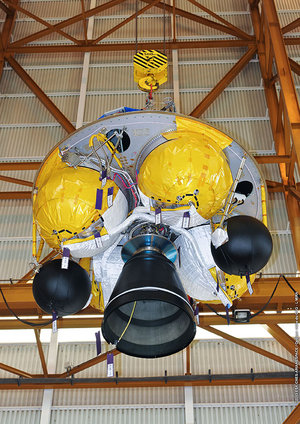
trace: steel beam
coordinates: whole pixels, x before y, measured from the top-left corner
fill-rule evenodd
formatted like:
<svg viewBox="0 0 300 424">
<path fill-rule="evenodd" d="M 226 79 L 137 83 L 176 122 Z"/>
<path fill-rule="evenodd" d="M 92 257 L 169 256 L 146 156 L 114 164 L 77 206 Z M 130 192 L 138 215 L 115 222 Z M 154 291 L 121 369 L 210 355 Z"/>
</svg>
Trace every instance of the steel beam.
<svg viewBox="0 0 300 424">
<path fill-rule="evenodd" d="M 254 352 L 273 360 L 286 366 L 293 369 L 295 368 L 295 364 L 292 362 L 288 360 L 256 346 L 241 339 L 234 337 L 215 328 L 210 326 L 206 326 L 208 327 L 202 327 L 203 329 L 221 337 L 224 339 L 228 340 L 233 343 L 243 347 Z"/>
<path fill-rule="evenodd" d="M 283 38 L 285 45 L 300 45 L 300 37 L 285 37 L 287 38 Z"/>
<path fill-rule="evenodd" d="M 289 187 L 288 189 L 290 194 L 299 202 L 300 200 L 300 191 L 292 187 Z"/>
<path fill-rule="evenodd" d="M 263 155 L 259 156 L 258 155 L 254 156 L 254 157 L 257 163 L 262 164 L 281 163 L 290 163 L 291 159 L 292 158 L 288 155 Z"/>
<path fill-rule="evenodd" d="M 285 188 L 283 183 L 275 181 L 267 180 L 266 181 L 268 192 L 285 192 Z"/>
<path fill-rule="evenodd" d="M 300 26 L 300 18 L 297 18 L 297 19 L 291 22 L 281 29 L 282 34 L 283 34 L 287 33 L 291 31 L 299 26 Z"/>
<path fill-rule="evenodd" d="M 15 4 L 12 2 L 8 0 L 2 0 L 6 2 L 11 9 L 14 9 L 27 16 L 41 24 L 45 26 L 53 32 L 57 32 L 65 38 L 69 39 L 70 40 L 76 44 L 80 44 L 80 41 L 69 35 L 58 28 L 56 28 L 52 25 L 51 24 L 32 13 L 21 7 L 17 4 Z"/>
<path fill-rule="evenodd" d="M 34 275 L 34 270 L 32 270 L 23 277 L 23 281 L 16 284 L 1 284 L 0 286 L 10 307 L 19 315 L 37 315 L 38 309 L 33 297 L 31 283 L 24 283 L 30 280 Z M 258 279 L 253 285 L 254 292 L 251 296 L 246 292 L 241 299 L 234 302 L 235 308 L 249 308 L 252 310 L 257 310 L 267 303 L 278 279 L 271 278 L 267 279 Z M 276 291 L 267 309 L 273 311 L 278 309 L 278 305 L 280 305 L 280 310 L 287 310 L 294 307 L 294 294 L 282 280 L 278 286 Z M 289 278 L 290 284 L 300 293 L 300 277 L 295 278 Z M 10 316 L 10 314 L 0 296 L 0 316 Z M 84 309 L 84 314 L 89 314 L 94 315 L 96 319 L 100 319 L 99 312 L 91 307 Z M 263 315 L 256 317 L 256 323 L 267 323 L 268 315 Z M 58 253 L 54 251 L 40 262 L 43 263 L 57 255 Z M 223 305 L 213 305 L 216 310 L 223 311 Z M 278 314 L 278 322 L 284 322 L 285 316 Z M 62 320 L 58 320 L 58 326 L 62 323 L 68 321 Z M 210 311 L 203 304 L 203 310 Z M 0 319 L 0 327 L 5 324 Z M 272 316 L 272 322 L 276 322 L 276 320 Z M 74 326 L 78 324 L 74 318 Z M 80 320 L 80 313 L 77 318 Z M 95 326 L 95 320 L 92 326 Z M 22 324 L 18 324 L 21 328 Z"/>
<path fill-rule="evenodd" d="M 234 31 L 236 37 L 247 39 L 252 39 L 253 37 L 234 25 L 209 9 L 200 4 L 198 1 L 194 0 L 187 0 L 191 3 L 200 9 L 214 18 L 220 22 L 221 22 L 226 26 L 230 28 Z"/>
<path fill-rule="evenodd" d="M 100 328 L 102 321 L 102 316 L 90 308 L 86 308 L 83 313 L 90 315 L 86 317 L 79 314 L 75 315 L 71 318 L 66 317 L 58 319 L 57 326 L 59 329 L 64 328 Z M 276 324 L 295 324 L 295 313 L 271 313 L 265 314 L 263 313 L 251 319 L 250 324 L 259 324 L 263 325 Z M 29 326 L 15 319 L 4 319 L 8 314 L 4 314 L 2 310 L 0 314 L 2 318 L 0 321 L 0 329 L 3 330 L 24 329 L 28 329 Z M 199 315 L 199 321 L 201 326 L 218 325 L 226 325 L 226 317 L 223 311 L 224 318 L 216 315 L 208 314 L 207 313 Z M 29 320 L 32 322 L 40 325 L 44 328 L 51 328 L 51 324 L 45 325 L 49 320 L 51 318 L 39 318 L 37 317 L 43 312 L 36 306 L 37 308 L 25 311 L 20 310 L 19 316 L 36 316 L 37 318 L 32 318 Z M 243 324 L 232 322 L 230 325 L 243 325 Z"/>
<path fill-rule="evenodd" d="M 300 402 L 287 418 L 283 423 L 284 424 L 299 424 L 300 420 Z"/>
<path fill-rule="evenodd" d="M 229 34 L 237 37 L 236 30 L 229 27 L 225 25 L 219 23 L 202 17 L 186 11 L 182 9 L 175 7 L 175 14 L 192 21 L 202 24 L 206 26 L 217 30 L 221 32 Z M 171 15 L 173 12 L 173 6 L 163 2 L 159 3 L 155 6 L 161 9 L 164 10 Z M 145 3 L 151 3 L 152 0 L 141 0 Z M 247 40 L 251 40 L 252 37 L 247 34 Z M 240 38 L 244 38 L 244 36 Z"/>
<path fill-rule="evenodd" d="M 0 369 L 1 369 L 10 373 L 15 374 L 21 377 L 30 378 L 33 376 L 31 374 L 26 372 L 2 363 L 0 363 Z"/>
<path fill-rule="evenodd" d="M 257 41 L 259 61 L 264 84 L 265 94 L 268 107 L 271 126 L 275 144 L 276 150 L 279 155 L 293 155 L 289 145 L 289 131 L 292 135 L 296 154 L 300 159 L 300 121 L 299 106 L 297 100 L 294 95 L 295 91 L 288 60 L 283 41 L 273 0 L 267 2 L 263 2 L 263 13 L 261 17 L 257 7 L 251 7 L 251 13 L 252 21 Z M 300 270 L 300 211 L 298 202 L 288 191 L 288 187 L 293 181 L 292 168 L 294 164 L 291 160 L 290 164 L 280 162 L 279 167 L 283 184 L 288 216 L 292 233 L 293 243 L 297 265 Z M 276 47 L 273 49 L 279 80 L 281 87 L 281 96 L 278 101 L 277 91 L 272 79 L 268 78 L 266 56 L 266 47 L 264 43 L 264 33 L 269 31 L 271 43 Z M 263 26 L 264 20 L 267 27 Z"/>
<path fill-rule="evenodd" d="M 254 324 L 267 325 L 276 323 L 277 324 L 295 324 L 295 313 L 270 313 L 266 314 L 262 313 L 261 314 L 252 318 L 248 324 L 250 325 Z M 199 315 L 199 322 L 201 327 L 204 327 L 214 325 L 227 325 L 226 316 L 223 311 L 223 317 L 216 315 Z M 231 321 L 230 325 L 237 325 L 241 326 L 245 324 L 238 323 Z M 240 309 L 247 309 L 247 306 L 243 307 Z"/>
<path fill-rule="evenodd" d="M 32 162 L 23 162 L 19 161 L 21 162 L 0 162 L 0 171 L 21 170 L 35 170 L 39 169 L 42 163 L 43 162 L 38 161 Z"/>
<path fill-rule="evenodd" d="M 296 75 L 300 75 L 300 65 L 292 59 L 290 58 L 289 57 L 289 61 L 291 69 L 294 72 L 298 74 Z"/>
<path fill-rule="evenodd" d="M 27 43 L 34 41 L 50 34 L 55 30 L 64 28 L 74 24 L 82 20 L 82 13 L 74 16 L 55 25 L 54 25 L 52 29 L 44 29 L 14 42 L 9 46 L 21 46 Z M 86 11 L 85 14 L 86 18 L 88 18 L 99 13 L 115 6 L 124 2 L 126 0 L 112 0 L 108 2 L 94 8 Z"/>
<path fill-rule="evenodd" d="M 81 0 L 82 16 L 83 25 L 84 33 L 84 37 L 86 44 L 88 41 L 88 31 L 86 19 L 85 9 L 84 0 Z M 96 6 L 94 5 L 92 6 L 90 5 L 91 8 L 93 8 Z"/>
<path fill-rule="evenodd" d="M 3 4 L 1 0 L 0 2 L 0 8 L 8 15 L 10 15 L 14 12 L 8 8 L 4 3 Z"/>
<path fill-rule="evenodd" d="M 229 71 L 210 92 L 190 114 L 192 116 L 198 118 L 205 112 L 208 108 L 224 90 L 242 70 L 249 62 L 252 58 L 256 51 L 256 47 L 251 47 L 241 58 Z"/>
<path fill-rule="evenodd" d="M 262 3 L 262 8 L 267 29 L 270 35 L 271 41 L 274 47 L 274 56 L 278 75 L 288 119 L 291 130 L 292 137 L 299 165 L 300 165 L 300 109 L 294 82 L 292 76 L 288 58 L 284 43 L 278 18 L 274 2 L 274 0 L 262 1 Z"/>
<path fill-rule="evenodd" d="M 140 15 L 147 11 L 149 9 L 156 5 L 161 0 L 153 0 L 150 4 L 141 9 L 137 12 L 127 18 L 120 23 L 101 35 L 92 41 L 91 44 L 96 44 L 110 35 L 128 23 L 135 19 Z"/>
<path fill-rule="evenodd" d="M 5 55 L 17 54 L 60 53 L 98 52 L 101 51 L 136 51 L 136 43 L 122 43 L 112 43 L 92 45 L 91 44 L 78 46 L 66 44 L 64 45 L 34 45 L 16 46 L 12 44 L 5 50 Z M 164 50 L 164 44 L 167 50 L 180 49 L 207 48 L 246 47 L 251 47 L 255 46 L 255 41 L 241 40 L 242 39 L 233 40 L 229 39 L 227 40 L 213 40 L 191 41 L 177 41 L 155 42 L 157 41 L 149 42 L 139 42 L 138 46 L 140 50 L 151 49 Z"/>
<path fill-rule="evenodd" d="M 20 179 L 18 179 L 2 175 L 0 175 L 0 180 L 2 181 L 9 182 L 14 184 L 21 185 L 29 187 L 33 187 L 33 182 Z"/>
<path fill-rule="evenodd" d="M 0 200 L 17 199 L 31 199 L 32 192 L 30 191 L 14 191 L 8 192 L 8 191 L 6 192 L 0 192 Z"/>
<path fill-rule="evenodd" d="M 111 351 L 107 352 L 104 353 L 81 364 L 78 365 L 63 373 L 56 375 L 56 378 L 66 378 L 74 375 L 97 364 L 98 364 L 107 360 L 107 354 L 110 353 L 114 355 L 115 356 L 121 353 L 116 349 L 112 349 Z"/>
<path fill-rule="evenodd" d="M 2 33 L 0 35 L 0 50 L 2 50 L 0 53 L 0 82 L 1 80 L 3 71 L 4 63 L 4 52 L 9 44 L 10 42 L 11 35 L 14 27 L 16 16 L 16 10 L 9 8 L 9 13 L 7 13 L 2 29 Z M 12 0 L 13 4 L 17 4 L 20 0 Z"/>
<path fill-rule="evenodd" d="M 0 379 L 0 384 L 4 390 L 29 389 L 40 389 L 44 388 L 59 389 L 88 388 L 126 388 L 149 387 L 160 387 L 205 386 L 235 386 L 246 385 L 250 386 L 263 385 L 293 384 L 294 380 L 294 372 L 279 372 L 267 373 L 222 374 L 195 375 L 147 377 L 105 378 L 70 378 L 66 379 L 48 378 L 44 378 Z"/>
<path fill-rule="evenodd" d="M 33 80 L 29 75 L 13 57 L 9 56 L 6 59 L 10 65 L 17 74 L 30 89 L 37 97 L 46 108 L 52 115 L 62 126 L 69 134 L 75 131 L 75 127 L 72 124 L 58 108 Z"/>
<path fill-rule="evenodd" d="M 49 376 L 48 375 L 47 366 L 43 350 L 42 345 L 40 338 L 40 330 L 36 328 L 34 328 L 34 331 L 37 345 L 40 359 L 44 376 L 45 377 Z"/>
<path fill-rule="evenodd" d="M 264 327 L 272 336 L 275 339 L 292 355 L 294 356 L 295 354 L 295 339 L 294 339 L 285 332 L 282 328 L 277 325 L 279 324 L 269 324 L 264 326 Z M 298 357 L 300 360 L 300 352 L 298 352 Z"/>
</svg>

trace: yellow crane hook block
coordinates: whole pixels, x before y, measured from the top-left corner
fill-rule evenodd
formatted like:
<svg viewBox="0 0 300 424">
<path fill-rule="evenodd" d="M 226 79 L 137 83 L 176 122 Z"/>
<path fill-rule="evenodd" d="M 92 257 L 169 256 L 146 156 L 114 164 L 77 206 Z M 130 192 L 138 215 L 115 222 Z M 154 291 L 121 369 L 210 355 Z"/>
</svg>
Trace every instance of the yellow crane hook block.
<svg viewBox="0 0 300 424">
<path fill-rule="evenodd" d="M 134 63 L 134 81 L 138 83 L 139 89 L 146 92 L 156 91 L 161 85 L 167 81 L 167 69 L 168 63 L 166 55 L 156 50 L 143 50 L 134 55 L 133 65 Z"/>
</svg>

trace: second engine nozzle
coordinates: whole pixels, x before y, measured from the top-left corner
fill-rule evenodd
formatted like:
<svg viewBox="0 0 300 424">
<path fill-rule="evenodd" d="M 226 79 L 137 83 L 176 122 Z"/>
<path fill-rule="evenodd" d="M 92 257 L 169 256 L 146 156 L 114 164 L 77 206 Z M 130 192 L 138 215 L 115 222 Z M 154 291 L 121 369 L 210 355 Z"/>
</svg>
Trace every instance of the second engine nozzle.
<svg viewBox="0 0 300 424">
<path fill-rule="evenodd" d="M 193 339 L 196 332 L 193 311 L 177 274 L 175 266 L 162 252 L 168 252 L 167 256 L 173 256 L 170 245 L 174 247 L 170 241 L 160 236 L 151 234 L 134 237 L 125 244 L 123 248 L 126 252 L 136 250 L 132 246 L 138 247 L 143 244 L 144 248 L 139 247 L 127 261 L 124 266 L 104 312 L 104 317 L 102 327 L 103 336 L 109 342 L 115 344 L 119 351 L 132 356 L 147 358 L 163 357 L 178 352 L 187 346 Z M 159 250 L 157 246 L 162 246 Z"/>
</svg>

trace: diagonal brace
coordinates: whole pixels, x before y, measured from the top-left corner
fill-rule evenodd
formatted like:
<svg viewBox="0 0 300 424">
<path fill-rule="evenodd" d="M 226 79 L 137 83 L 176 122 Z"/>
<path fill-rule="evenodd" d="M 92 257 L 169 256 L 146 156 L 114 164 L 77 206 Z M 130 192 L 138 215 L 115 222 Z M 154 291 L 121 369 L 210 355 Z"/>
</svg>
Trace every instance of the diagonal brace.
<svg viewBox="0 0 300 424">
<path fill-rule="evenodd" d="M 53 29 L 45 29 L 18 40 L 15 42 L 10 44 L 10 46 L 22 46 L 27 43 L 34 41 L 48 35 L 53 32 Z M 89 10 L 85 11 L 85 17 L 88 18 L 108 9 L 113 7 L 124 2 L 126 0 L 112 0 L 108 2 Z M 81 14 L 76 15 L 53 26 L 55 30 L 64 28 L 68 26 L 72 25 L 82 20 L 82 12 Z"/>
<path fill-rule="evenodd" d="M 148 10 L 149 9 L 154 6 L 161 1 L 159 0 L 153 0 L 153 2 L 127 18 L 119 24 L 115 26 L 94 40 L 93 39 L 92 45 L 96 44 L 105 38 L 119 29 Z"/>
<path fill-rule="evenodd" d="M 161 2 L 156 5 L 156 6 L 162 9 L 171 14 L 175 11 L 175 14 L 181 16 L 185 18 L 199 23 L 222 32 L 229 34 L 233 36 L 237 37 L 237 34 L 235 30 L 219 23 L 202 17 L 186 11 L 177 7 L 173 8 L 174 7 Z M 153 0 L 142 0 L 144 2 L 149 3 Z M 250 36 L 252 38 L 247 37 L 247 40 L 251 41 L 254 38 Z"/>
<path fill-rule="evenodd" d="M 229 71 L 210 92 L 191 113 L 190 115 L 194 117 L 200 117 L 223 91 L 233 80 L 249 62 L 252 58 L 256 51 L 256 47 L 249 48 L 247 51 L 241 58 Z"/>
<path fill-rule="evenodd" d="M 261 355 L 269 358 L 273 360 L 291 368 L 294 369 L 295 366 L 294 363 L 288 360 L 256 346 L 241 339 L 234 337 L 215 328 L 210 326 L 200 326 L 204 329 L 223 338 L 243 347 Z"/>
<path fill-rule="evenodd" d="M 33 80 L 29 75 L 13 57 L 7 55 L 6 59 L 10 65 L 14 70 L 17 74 L 24 82 L 37 97 L 47 109 L 53 116 L 62 126 L 69 134 L 75 131 L 75 127 L 72 124 L 50 99 Z"/>
<path fill-rule="evenodd" d="M 56 32 L 68 39 L 79 45 L 80 43 L 81 42 L 68 34 L 62 31 L 58 28 L 57 29 L 52 25 L 46 21 L 32 13 L 23 8 L 17 4 L 12 3 L 8 0 L 4 0 L 11 8 L 16 10 L 20 12 L 45 26 L 53 32 Z"/>
<path fill-rule="evenodd" d="M 250 40 L 254 38 L 253 37 L 234 25 L 209 9 L 205 7 L 195 0 L 187 0 L 191 3 L 210 15 L 221 22 L 226 26 L 230 28 L 235 32 L 236 36 L 241 38 Z"/>
</svg>

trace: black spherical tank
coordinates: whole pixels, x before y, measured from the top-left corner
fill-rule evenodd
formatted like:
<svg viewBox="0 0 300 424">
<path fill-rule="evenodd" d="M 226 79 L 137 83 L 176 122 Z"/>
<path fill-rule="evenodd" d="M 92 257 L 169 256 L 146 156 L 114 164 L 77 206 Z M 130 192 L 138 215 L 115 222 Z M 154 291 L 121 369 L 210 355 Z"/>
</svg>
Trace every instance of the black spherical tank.
<svg viewBox="0 0 300 424">
<path fill-rule="evenodd" d="M 174 264 L 164 254 L 148 249 L 133 255 L 125 264 L 106 307 L 102 327 L 103 336 L 110 343 L 116 344 L 117 350 L 132 356 L 147 358 L 152 358 L 170 355 L 179 351 L 186 347 L 194 338 L 196 331 L 193 312 L 176 271 Z"/>
<path fill-rule="evenodd" d="M 266 226 L 259 220 L 250 216 L 243 215 L 231 217 L 227 221 L 227 231 L 229 240 L 224 244 L 216 249 L 211 243 L 211 251 L 215 262 L 220 269 L 229 274 L 240 275 L 254 274 L 264 267 L 267 263 L 271 255 L 273 246 L 271 235 Z"/>
<path fill-rule="evenodd" d="M 73 314 L 79 311 L 84 307 L 88 300 L 91 292 L 91 282 L 88 273 L 79 265 L 75 262 L 70 260 L 68 265 L 68 269 L 61 269 L 61 259 L 50 261 L 43 265 L 35 276 L 33 282 L 33 295 L 37 304 L 39 305 L 41 309 L 50 314 L 54 312 L 59 316 L 63 316 Z"/>
</svg>

